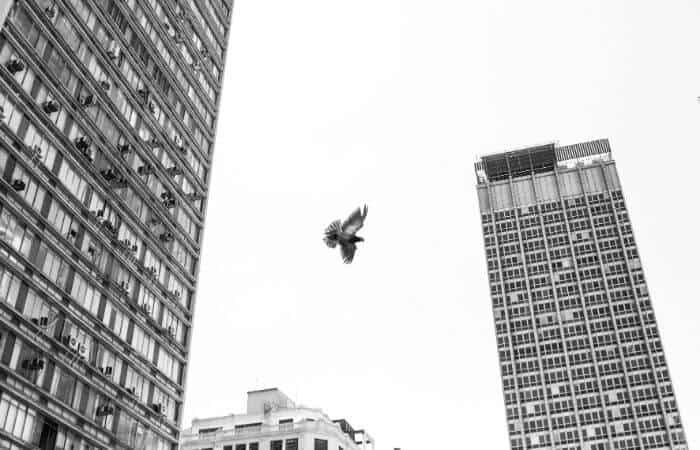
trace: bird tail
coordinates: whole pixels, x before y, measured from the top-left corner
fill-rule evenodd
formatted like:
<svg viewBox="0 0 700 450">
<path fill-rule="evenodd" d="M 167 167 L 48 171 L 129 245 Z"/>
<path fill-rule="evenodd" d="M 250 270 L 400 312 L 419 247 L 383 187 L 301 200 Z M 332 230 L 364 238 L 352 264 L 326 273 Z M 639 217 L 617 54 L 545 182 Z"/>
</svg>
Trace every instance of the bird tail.
<svg viewBox="0 0 700 450">
<path fill-rule="evenodd" d="M 336 220 L 329 225 L 326 229 L 324 233 L 324 241 L 327 246 L 331 248 L 335 248 L 337 244 L 338 234 L 340 232 L 341 228 L 340 220 Z"/>
</svg>

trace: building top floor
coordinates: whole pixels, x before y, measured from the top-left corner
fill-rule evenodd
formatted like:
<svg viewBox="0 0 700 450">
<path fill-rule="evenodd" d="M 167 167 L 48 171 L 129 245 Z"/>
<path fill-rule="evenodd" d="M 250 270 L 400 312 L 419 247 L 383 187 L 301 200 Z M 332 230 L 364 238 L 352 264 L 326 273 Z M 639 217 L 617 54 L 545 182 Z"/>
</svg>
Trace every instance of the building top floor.
<svg viewBox="0 0 700 450">
<path fill-rule="evenodd" d="M 323 410 L 297 404 L 277 388 L 248 391 L 246 413 L 200 419 L 194 418 L 190 428 L 183 430 L 181 444 L 183 449 L 211 448 L 215 449 L 244 448 L 248 450 L 263 449 L 281 450 L 330 449 L 355 450 L 373 448 L 374 440 L 365 430 L 355 430 L 346 419 L 332 420 Z"/>
</svg>

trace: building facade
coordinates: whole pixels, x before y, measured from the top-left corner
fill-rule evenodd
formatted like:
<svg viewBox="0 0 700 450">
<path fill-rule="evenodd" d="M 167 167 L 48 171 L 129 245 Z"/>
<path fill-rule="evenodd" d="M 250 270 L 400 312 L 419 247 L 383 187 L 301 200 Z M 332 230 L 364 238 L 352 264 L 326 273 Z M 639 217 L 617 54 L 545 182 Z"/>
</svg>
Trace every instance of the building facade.
<svg viewBox="0 0 700 450">
<path fill-rule="evenodd" d="M 176 449 L 178 443 L 208 186 L 233 0 L 3 0 L 0 4 L 0 196 L 0 448 L 68 450 L 105 449 Z"/>
<path fill-rule="evenodd" d="M 483 157 L 476 165 L 477 184 L 511 449 L 603 450 L 610 449 L 688 449 L 624 197 L 608 141 L 603 140 L 559 147 L 552 144 Z"/>
<path fill-rule="evenodd" d="M 365 430 L 355 430 L 345 419 L 331 420 L 322 410 L 297 405 L 283 393 L 276 388 L 248 392 L 247 407 L 246 413 L 203 419 L 193 419 L 191 428 L 183 431 L 181 442 L 181 450 L 363 450 L 374 449 L 374 440 Z"/>
</svg>

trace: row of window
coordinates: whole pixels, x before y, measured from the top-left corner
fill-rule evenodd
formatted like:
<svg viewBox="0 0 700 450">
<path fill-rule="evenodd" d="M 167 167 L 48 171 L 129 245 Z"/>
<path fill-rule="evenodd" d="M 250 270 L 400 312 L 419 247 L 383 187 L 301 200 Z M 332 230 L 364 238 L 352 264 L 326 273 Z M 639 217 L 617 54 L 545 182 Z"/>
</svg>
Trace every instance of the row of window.
<svg viewBox="0 0 700 450">
<path fill-rule="evenodd" d="M 144 434 L 143 424 L 115 404 L 111 395 L 94 389 L 60 365 L 41 357 L 35 348 L 6 330 L 2 330 L 0 341 L 0 362 L 10 368 L 14 376 L 41 389 L 70 410 L 64 411 L 54 406 L 53 411 L 75 420 L 79 417 L 87 419 L 91 425 L 83 426 L 83 430 L 105 445 L 110 445 L 110 436 L 106 433 L 114 433 L 125 445 L 135 445 L 133 431 L 138 428 Z M 68 449 L 72 445 L 83 445 L 80 438 L 52 421 L 45 418 L 34 410 L 3 392 L 0 397 L 0 422 L 5 421 L 3 429 L 18 439 L 35 445 L 53 442 L 56 444 L 44 448 Z M 163 450 L 170 448 L 164 439 L 149 433 L 153 448 Z M 19 389 L 23 389 L 23 385 L 10 378 L 7 382 Z M 48 424 L 50 430 L 45 429 Z"/>
<path fill-rule="evenodd" d="M 93 187 L 89 188 L 87 183 L 70 162 L 57 152 L 52 144 L 46 148 L 41 160 L 57 177 L 77 201 L 81 208 L 88 207 L 93 214 L 92 218 L 100 222 L 100 226 L 107 229 L 108 234 L 116 235 L 123 242 L 128 242 L 135 256 L 143 259 L 142 263 L 153 270 L 159 281 L 169 287 L 168 292 L 180 292 L 179 299 L 180 303 L 188 307 L 190 295 L 189 291 L 178 277 L 179 271 L 173 269 L 172 263 L 168 264 L 150 248 L 146 248 L 139 234 L 124 221 L 116 213 L 101 194 Z M 14 160 L 10 159 L 6 151 L 0 149 L 0 171 L 14 170 L 14 173 L 6 173 L 6 178 L 21 195 L 40 212 L 45 189 L 38 187 L 38 181 L 20 166 L 15 164 L 13 170 L 11 165 Z M 11 103 L 0 94 L 0 101 L 4 101 L 4 109 L 6 113 L 6 120 L 11 130 L 17 130 L 17 136 L 27 142 L 36 142 L 37 136 L 41 136 L 36 127 L 28 121 L 28 117 L 13 108 Z M 160 240 L 159 246 L 168 247 L 163 255 L 173 259 L 191 274 L 194 269 L 193 257 L 188 254 L 175 239 L 166 244 Z M 147 224 L 153 221 L 146 208 L 142 208 L 139 218 Z M 93 257 L 98 249 L 92 249 Z M 158 231 L 158 227 L 152 227 L 154 232 Z M 76 233 L 81 230 L 73 228 Z M 41 191 L 41 197 L 36 193 Z"/>
<path fill-rule="evenodd" d="M 121 113 L 128 124 L 135 129 L 144 141 L 148 140 L 153 134 L 150 127 L 144 125 L 148 115 L 139 115 L 136 108 L 128 101 L 129 95 L 117 86 L 108 75 L 104 65 L 100 64 L 97 57 L 99 53 L 104 52 L 118 68 L 116 73 L 124 76 L 126 84 L 135 92 L 140 89 L 144 92 L 148 92 L 143 86 L 143 78 L 135 73 L 136 67 L 120 52 L 113 48 L 112 40 L 108 37 L 109 33 L 93 12 L 83 4 L 83 0 L 72 0 L 80 12 L 80 16 L 97 43 L 98 51 L 94 54 L 84 37 L 84 33 L 73 25 L 71 20 L 62 13 L 57 13 L 53 20 L 57 30 L 69 46 L 75 53 L 101 87 L 107 94 L 117 111 Z M 136 97 L 144 105 L 151 105 L 150 112 L 172 142 L 176 142 L 180 135 L 175 129 L 174 124 L 152 100 Z M 168 96 L 167 104 L 172 105 L 175 111 L 185 119 L 185 123 L 191 127 L 191 118 L 180 101 L 171 90 L 159 89 Z M 186 153 L 186 159 L 194 173 L 194 177 L 205 181 L 206 174 L 200 161 L 192 155 L 191 149 L 183 148 L 182 153 Z M 23 35 L 30 37 L 29 42 L 42 52 L 40 45 L 44 39 L 35 28 L 24 31 Z M 55 74 L 62 74 L 65 70 L 65 61 L 58 55 L 55 59 Z M 32 23 L 27 14 L 17 16 L 19 27 L 31 27 Z M 184 177 L 180 177 L 183 190 L 192 184 Z M 105 131 L 109 139 L 113 139 L 114 130 L 110 128 Z M 135 38 L 129 29 L 124 34 L 128 37 Z M 153 73 L 148 78 L 158 80 L 157 74 Z M 86 93 L 99 97 L 99 93 L 89 92 Z M 34 44 L 34 39 L 39 39 L 38 44 Z M 155 65 L 151 64 L 149 68 L 155 69 Z M 117 139 L 120 146 L 123 139 Z M 137 39 L 132 45 L 138 44 Z M 94 105 L 98 108 L 102 105 Z"/>
<path fill-rule="evenodd" d="M 299 438 L 290 438 L 288 439 L 277 439 L 269 441 L 269 450 L 299 450 Z M 244 443 L 232 445 L 224 445 L 222 450 L 259 450 L 259 442 L 251 442 L 249 443 Z M 324 439 L 314 438 L 314 446 L 313 450 L 328 450 L 328 440 Z M 215 450 L 211 447 L 201 449 L 204 450 Z M 337 450 L 343 450 L 343 447 L 339 446 Z"/>
<path fill-rule="evenodd" d="M 44 39 L 23 7 L 18 9 L 16 24 L 44 62 L 59 79 L 63 88 L 67 89 L 69 98 L 78 98 L 86 112 L 109 143 L 120 149 L 129 143 L 130 137 L 120 132 L 117 128 L 107 105 L 103 105 L 95 98 L 100 96 L 81 82 L 59 51 Z M 124 92 L 109 78 L 104 69 L 69 19 L 58 12 L 54 18 L 58 32 L 64 39 L 108 96 L 125 121 L 144 142 L 152 142 L 154 134 L 144 115 L 139 114 L 127 100 Z M 75 120 L 59 103 L 49 89 L 37 80 L 32 70 L 16 72 L 15 77 L 36 102 L 43 104 L 46 113 L 55 117 L 54 123 L 72 139 L 82 137 L 85 133 L 78 133 L 74 136 L 69 135 L 67 127 Z M 176 188 L 186 196 L 192 193 L 192 182 L 185 177 L 185 173 L 172 160 L 170 150 L 163 145 L 151 145 L 154 158 L 159 161 L 163 171 L 168 175 L 161 178 L 147 176 L 145 183 L 157 199 L 162 199 L 169 191 L 162 179 L 171 179 Z M 190 209 L 189 203 L 182 203 L 169 208 L 171 214 L 187 233 L 191 231 L 196 219 L 189 218 L 190 214 L 201 215 L 201 202 L 197 201 L 198 210 Z M 177 134 L 167 116 L 149 100 L 154 116 L 173 141 Z M 149 164 L 130 147 L 128 152 L 120 151 L 133 169 Z M 131 84 L 137 86 L 141 84 L 126 60 L 121 60 L 122 71 L 126 74 L 131 74 Z M 89 158 L 93 158 L 92 142 L 85 140 L 81 149 Z M 9 44 L 1 61 L 9 60 L 14 52 Z M 46 110 L 46 102 L 54 101 L 53 110 Z M 92 31 L 100 37 L 101 27 Z M 94 28 L 100 24 L 91 19 Z M 191 238 L 197 242 L 197 235 Z M 155 172 L 151 170 L 147 175 Z"/>
<path fill-rule="evenodd" d="M 113 305 L 107 296 L 101 295 L 96 286 L 88 282 L 61 256 L 50 248 L 26 227 L 17 225 L 17 219 L 12 217 L 4 207 L 0 213 L 0 219 L 3 241 L 39 269 L 41 273 L 63 292 L 70 292 L 75 302 L 83 308 L 98 321 L 105 323 L 116 335 L 129 344 L 148 361 L 154 363 L 171 382 L 179 384 L 181 380 L 182 364 L 162 345 L 158 346 L 154 338 L 135 322 Z M 4 268 L 2 272 L 2 289 L 9 294 L 2 300 L 14 306 L 28 295 L 10 287 L 20 285 L 20 279 Z M 80 341 L 88 353 L 92 352 L 93 337 L 82 331 Z M 48 308 L 44 315 L 31 317 L 40 320 L 43 316 L 48 323 L 57 314 L 48 306 L 50 302 L 45 302 Z M 78 297 L 82 293 L 84 297 Z"/>
<path fill-rule="evenodd" d="M 200 77 L 196 77 L 199 81 L 201 86 L 193 86 L 186 78 L 184 68 L 190 66 L 198 67 L 201 73 L 201 64 L 190 53 L 184 44 L 180 44 L 180 53 L 184 61 L 176 59 L 170 52 L 158 31 L 161 25 L 175 36 L 176 32 L 160 5 L 153 0 L 148 0 L 163 25 L 153 24 L 144 10 L 145 5 L 140 5 L 134 0 L 129 0 L 128 4 L 136 17 L 136 22 L 140 24 L 147 36 L 149 36 L 166 66 L 170 68 L 174 75 L 202 118 L 209 130 L 213 127 L 213 115 L 209 110 L 215 108 L 217 98 L 214 90 L 205 77 L 200 73 Z M 105 10 L 116 7 L 112 0 L 102 0 Z M 205 93 L 209 98 L 210 102 L 205 103 L 200 97 L 199 92 Z M 168 92 L 172 87 L 164 80 L 164 92 Z M 188 32 L 188 36 L 193 35 Z"/>
<path fill-rule="evenodd" d="M 174 305 L 161 303 L 148 285 L 138 281 L 133 272 L 129 270 L 110 253 L 113 249 L 108 245 L 103 245 L 101 239 L 86 227 L 81 227 L 75 217 L 68 213 L 59 202 L 57 198 L 47 195 L 44 189 L 25 173 L 23 178 L 18 172 L 16 165 L 9 179 L 20 180 L 27 185 L 21 193 L 27 203 L 54 228 L 59 235 L 67 238 L 70 243 L 81 251 L 82 261 L 79 257 L 76 262 L 81 262 L 85 271 L 93 273 L 95 277 L 101 277 L 103 282 L 108 279 L 119 295 L 145 308 L 146 312 L 164 328 L 169 331 L 171 336 L 179 343 L 184 344 L 187 330 L 183 322 L 173 310 Z M 174 301 L 180 300 L 184 306 L 189 307 L 189 294 L 178 279 L 171 274 L 166 278 L 166 271 L 159 259 L 147 248 L 143 255 L 142 267 L 155 267 L 154 277 L 172 292 L 185 292 L 186 295 L 172 296 Z M 4 238 L 10 245 L 23 232 L 16 217 L 5 211 L 3 217 L 5 232 Z M 0 149 L 0 175 L 4 167 L 9 168 L 4 150 Z M 71 250 L 58 240 L 52 238 L 52 243 L 66 254 L 70 254 Z M 124 240 L 127 233 L 123 232 L 128 227 L 122 226 L 117 236 Z M 46 234 L 47 239 L 52 234 Z"/>
</svg>

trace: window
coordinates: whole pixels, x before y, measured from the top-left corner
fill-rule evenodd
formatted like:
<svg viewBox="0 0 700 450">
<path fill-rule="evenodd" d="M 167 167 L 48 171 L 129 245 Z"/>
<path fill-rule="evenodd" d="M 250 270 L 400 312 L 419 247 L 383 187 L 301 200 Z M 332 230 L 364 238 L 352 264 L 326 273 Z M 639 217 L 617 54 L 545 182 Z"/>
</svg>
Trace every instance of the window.
<svg viewBox="0 0 700 450">
<path fill-rule="evenodd" d="M 246 448 L 246 444 L 236 444 L 236 450 L 245 450 Z M 228 446 L 229 450 L 231 450 L 231 446 Z M 225 448 L 224 450 L 226 450 Z"/>
<path fill-rule="evenodd" d="M 259 444 L 256 442 L 252 442 L 254 443 L 249 443 L 248 447 L 249 449 L 250 450 L 258 450 L 259 448 Z"/>
<path fill-rule="evenodd" d="M 270 442 L 270 450 L 283 450 L 283 441 L 281 440 L 275 440 Z"/>
<path fill-rule="evenodd" d="M 294 438 L 292 439 L 287 439 L 285 442 L 285 450 L 298 450 L 299 447 L 298 438 Z"/>
<path fill-rule="evenodd" d="M 314 450 L 328 450 L 328 441 L 324 439 L 314 439 Z"/>
<path fill-rule="evenodd" d="M 279 422 L 279 427 L 280 431 L 285 430 L 292 430 L 293 428 L 293 419 L 280 419 Z"/>
</svg>

